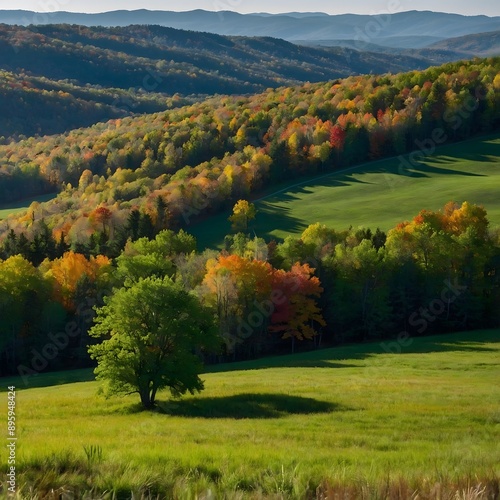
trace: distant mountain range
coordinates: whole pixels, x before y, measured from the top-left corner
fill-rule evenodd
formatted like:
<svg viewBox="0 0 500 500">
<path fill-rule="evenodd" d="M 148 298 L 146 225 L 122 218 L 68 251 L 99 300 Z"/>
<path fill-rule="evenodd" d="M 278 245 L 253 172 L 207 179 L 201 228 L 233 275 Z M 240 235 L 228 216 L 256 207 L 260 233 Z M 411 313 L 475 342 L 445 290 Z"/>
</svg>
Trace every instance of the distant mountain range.
<svg viewBox="0 0 500 500">
<path fill-rule="evenodd" d="M 91 26 L 125 26 L 133 24 L 158 25 L 181 29 L 214 33 L 222 35 L 255 36 L 270 36 L 292 41 L 327 41 L 330 46 L 333 40 L 357 40 L 359 50 L 365 50 L 366 44 L 374 44 L 399 48 L 421 48 L 448 38 L 500 30 L 500 17 L 471 16 L 423 11 L 412 11 L 375 16 L 347 14 L 343 15 L 329 15 L 321 13 L 253 14 L 241 14 L 227 11 L 213 12 L 198 10 L 183 12 L 139 10 L 131 11 L 121 10 L 97 14 L 71 13 L 67 12 L 37 13 L 31 11 L 13 10 L 0 11 L 0 23 L 25 25 L 36 24 L 55 24 L 64 23 Z"/>
<path fill-rule="evenodd" d="M 397 48 L 369 43 L 365 47 L 365 51 L 369 51 L 373 53 L 397 55 L 399 57 L 417 58 L 421 60 L 426 60 L 431 64 L 437 64 L 464 59 L 469 59 L 472 57 L 486 57 L 500 55 L 500 31 L 481 33 L 442 40 L 421 48 Z M 313 47 L 343 47 L 347 49 L 356 49 L 360 44 L 355 40 L 320 40 L 318 41 L 298 41 L 295 43 Z"/>
<path fill-rule="evenodd" d="M 445 50 L 457 52 L 464 55 L 485 56 L 496 55 L 500 54 L 500 29 L 499 31 L 482 33 L 444 40 L 430 46 L 429 49 L 438 50 Z"/>
</svg>

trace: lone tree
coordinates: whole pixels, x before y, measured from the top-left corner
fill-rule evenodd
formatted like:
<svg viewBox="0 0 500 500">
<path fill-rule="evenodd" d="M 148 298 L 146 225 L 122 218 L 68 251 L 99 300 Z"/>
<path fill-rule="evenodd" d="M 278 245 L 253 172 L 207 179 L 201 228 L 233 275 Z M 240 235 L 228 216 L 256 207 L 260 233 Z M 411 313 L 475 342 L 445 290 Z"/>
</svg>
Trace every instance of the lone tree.
<svg viewBox="0 0 500 500">
<path fill-rule="evenodd" d="M 228 218 L 232 225 L 233 229 L 237 231 L 246 231 L 248 228 L 248 223 L 255 218 L 257 212 L 254 204 L 250 203 L 245 200 L 240 200 L 233 206 L 233 214 Z"/>
<path fill-rule="evenodd" d="M 212 315 L 203 307 L 195 296 L 187 292 L 169 278 L 150 277 L 131 284 L 128 288 L 121 288 L 105 300 L 105 305 L 97 310 L 96 323 L 89 332 L 91 336 L 104 339 L 101 343 L 89 347 L 89 354 L 99 363 L 95 371 L 97 378 L 108 382 L 107 395 L 138 393 L 142 404 L 147 410 L 153 408 L 158 390 L 168 387 L 174 397 L 188 392 L 192 393 L 203 390 L 203 383 L 199 377 L 202 366 L 200 358 L 195 352 L 204 349 L 212 351 L 218 346 L 218 338 Z"/>
</svg>

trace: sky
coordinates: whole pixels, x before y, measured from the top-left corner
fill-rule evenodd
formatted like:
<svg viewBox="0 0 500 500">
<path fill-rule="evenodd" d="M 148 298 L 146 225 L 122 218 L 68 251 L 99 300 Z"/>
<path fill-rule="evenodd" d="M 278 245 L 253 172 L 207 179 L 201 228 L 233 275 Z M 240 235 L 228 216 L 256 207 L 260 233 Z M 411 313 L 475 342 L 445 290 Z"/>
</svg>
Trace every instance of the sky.
<svg viewBox="0 0 500 500">
<path fill-rule="evenodd" d="M 67 11 L 74 12 L 100 12 L 123 9 L 130 10 L 146 8 L 150 10 L 162 10 L 183 11 L 195 9 L 202 9 L 212 11 L 229 10 L 243 13 L 258 12 L 268 12 L 273 13 L 297 11 L 302 12 L 325 12 L 331 14 L 353 13 L 360 14 L 376 14 L 401 12 L 411 10 L 429 10 L 456 13 L 466 15 L 477 15 L 500 16 L 500 0 L 352 0 L 276 0 L 272 1 L 266 0 L 185 0 L 180 1 L 155 0 L 91 0 L 0 0 L 0 10 L 13 9 L 21 9 L 39 12 Z"/>
</svg>

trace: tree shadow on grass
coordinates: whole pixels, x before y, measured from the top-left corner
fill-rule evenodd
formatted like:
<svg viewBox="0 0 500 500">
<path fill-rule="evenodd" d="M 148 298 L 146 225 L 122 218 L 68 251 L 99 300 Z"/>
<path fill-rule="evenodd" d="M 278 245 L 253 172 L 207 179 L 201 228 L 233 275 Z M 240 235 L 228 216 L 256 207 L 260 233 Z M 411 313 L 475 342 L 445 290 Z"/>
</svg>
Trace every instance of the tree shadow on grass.
<svg viewBox="0 0 500 500">
<path fill-rule="evenodd" d="M 340 359 L 332 359 L 331 351 L 328 349 L 319 349 L 315 351 L 309 351 L 293 354 L 284 354 L 260 358 L 250 361 L 243 361 L 239 363 L 224 363 L 225 371 L 233 371 L 232 367 L 234 366 L 234 370 L 241 370 L 237 365 L 246 363 L 251 365 L 249 369 L 286 368 L 326 368 L 330 369 L 357 368 L 363 365 L 350 362 L 346 362 Z M 208 373 L 212 371 L 219 372 L 219 365 L 212 365 L 205 371 Z M 363 359 L 363 356 L 353 356 L 352 362 L 355 359 Z M 321 356 L 322 352 L 326 355 Z"/>
<path fill-rule="evenodd" d="M 281 418 L 290 415 L 301 415 L 323 413 L 329 413 L 335 411 L 345 411 L 349 409 L 337 404 L 304 397 L 284 394 L 264 394 L 245 393 L 222 397 L 199 397 L 158 404 L 159 412 L 173 416 L 212 418 L 251 419 Z"/>
<path fill-rule="evenodd" d="M 288 207 L 274 206 L 270 205 L 266 202 L 259 204 L 257 217 L 251 228 L 256 236 L 271 238 L 271 232 L 275 230 L 278 226 L 280 230 L 292 233 L 300 233 L 309 225 L 305 222 L 292 214 L 292 212 Z"/>
</svg>

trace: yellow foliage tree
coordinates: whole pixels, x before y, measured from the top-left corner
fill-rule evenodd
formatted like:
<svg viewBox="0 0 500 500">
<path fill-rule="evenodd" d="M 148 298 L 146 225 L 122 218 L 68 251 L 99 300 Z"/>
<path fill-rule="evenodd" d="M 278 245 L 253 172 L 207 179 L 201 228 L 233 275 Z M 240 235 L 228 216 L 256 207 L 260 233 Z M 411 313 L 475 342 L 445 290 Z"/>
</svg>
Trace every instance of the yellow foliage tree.
<svg viewBox="0 0 500 500">
<path fill-rule="evenodd" d="M 255 219 L 256 213 L 256 209 L 254 205 L 245 200 L 240 200 L 233 206 L 233 213 L 228 219 L 232 224 L 233 229 L 237 231 L 246 231 L 248 228 L 248 224 L 251 220 Z"/>
</svg>

